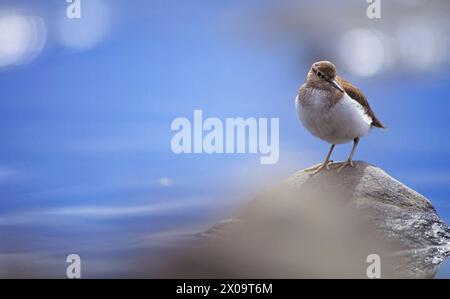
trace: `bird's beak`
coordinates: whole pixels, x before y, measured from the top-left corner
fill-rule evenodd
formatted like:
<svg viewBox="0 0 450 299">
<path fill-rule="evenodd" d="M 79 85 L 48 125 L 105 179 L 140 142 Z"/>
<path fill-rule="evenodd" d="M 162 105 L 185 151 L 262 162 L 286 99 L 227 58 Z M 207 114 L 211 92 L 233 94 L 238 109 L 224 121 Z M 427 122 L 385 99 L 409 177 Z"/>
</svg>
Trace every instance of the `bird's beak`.
<svg viewBox="0 0 450 299">
<path fill-rule="evenodd" d="M 330 79 L 329 82 L 337 89 L 344 93 L 345 93 L 345 90 L 339 85 L 335 79 Z"/>
</svg>

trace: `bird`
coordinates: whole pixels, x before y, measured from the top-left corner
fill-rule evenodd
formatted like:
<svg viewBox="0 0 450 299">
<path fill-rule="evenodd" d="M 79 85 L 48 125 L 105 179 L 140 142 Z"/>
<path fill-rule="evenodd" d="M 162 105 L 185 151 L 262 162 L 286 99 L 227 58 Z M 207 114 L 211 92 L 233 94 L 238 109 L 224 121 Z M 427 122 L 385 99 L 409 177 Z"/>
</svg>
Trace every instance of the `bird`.
<svg viewBox="0 0 450 299">
<path fill-rule="evenodd" d="M 363 93 L 356 87 L 348 81 L 337 75 L 335 65 L 329 61 L 320 61 L 313 63 L 307 75 L 305 83 L 301 86 L 296 97 L 295 102 L 297 114 L 300 121 L 307 130 L 314 136 L 331 144 L 330 148 L 323 163 L 305 170 L 313 175 L 325 169 L 329 170 L 331 165 L 337 168 L 337 172 L 341 172 L 345 168 L 349 166 L 354 167 L 353 159 L 356 149 L 361 137 L 365 135 L 373 128 L 379 128 L 384 129 L 385 127 L 377 117 L 371 108 L 367 99 Z M 345 162 L 334 163 L 330 158 L 336 144 L 343 144 L 351 142 L 353 141 L 352 149 L 348 158 Z"/>
</svg>

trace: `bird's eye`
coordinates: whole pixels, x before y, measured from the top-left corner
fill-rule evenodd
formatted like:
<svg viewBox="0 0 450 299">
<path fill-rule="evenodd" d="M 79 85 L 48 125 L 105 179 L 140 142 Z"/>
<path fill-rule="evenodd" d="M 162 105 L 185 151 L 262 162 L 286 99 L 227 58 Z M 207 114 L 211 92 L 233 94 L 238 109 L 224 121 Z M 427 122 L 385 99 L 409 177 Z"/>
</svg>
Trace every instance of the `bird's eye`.
<svg viewBox="0 0 450 299">
<path fill-rule="evenodd" d="M 317 73 L 320 78 L 324 77 L 323 76 L 321 72 L 319 72 Z"/>
</svg>

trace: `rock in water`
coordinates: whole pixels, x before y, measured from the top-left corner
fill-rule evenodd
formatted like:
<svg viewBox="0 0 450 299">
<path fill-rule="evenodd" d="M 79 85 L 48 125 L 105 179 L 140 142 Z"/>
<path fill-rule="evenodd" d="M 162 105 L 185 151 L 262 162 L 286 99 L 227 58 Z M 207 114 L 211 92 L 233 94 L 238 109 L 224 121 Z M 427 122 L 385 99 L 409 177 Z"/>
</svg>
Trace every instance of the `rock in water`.
<svg viewBox="0 0 450 299">
<path fill-rule="evenodd" d="M 440 219 L 431 203 L 424 197 L 391 177 L 381 169 L 364 162 L 356 162 L 354 168 L 346 168 L 340 173 L 332 169 L 313 176 L 302 170 L 289 177 L 283 185 L 262 195 L 251 202 L 235 220 L 222 223 L 205 233 L 204 244 L 186 254 L 178 256 L 168 275 L 182 277 L 249 278 L 366 278 L 379 272 L 382 278 L 433 278 L 439 265 L 450 253 L 450 228 Z M 380 266 L 376 266 L 377 259 L 373 260 L 374 255 L 380 257 Z"/>
</svg>

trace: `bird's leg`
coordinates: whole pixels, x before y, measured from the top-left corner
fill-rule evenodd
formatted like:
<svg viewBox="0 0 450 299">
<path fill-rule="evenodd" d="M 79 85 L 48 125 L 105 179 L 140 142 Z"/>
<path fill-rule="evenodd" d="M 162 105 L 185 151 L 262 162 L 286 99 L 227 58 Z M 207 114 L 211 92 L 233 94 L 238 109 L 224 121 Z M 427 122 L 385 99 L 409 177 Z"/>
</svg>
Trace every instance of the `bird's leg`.
<svg viewBox="0 0 450 299">
<path fill-rule="evenodd" d="M 333 150 L 335 146 L 333 143 L 323 163 L 317 166 L 312 167 L 304 170 L 307 172 L 312 172 L 312 175 L 314 175 L 319 172 L 325 168 L 328 170 L 329 168 L 329 164 L 333 162 L 329 160 L 331 159 L 330 158 Z"/>
<path fill-rule="evenodd" d="M 348 160 L 342 163 L 338 163 L 341 164 L 337 171 L 338 173 L 342 171 L 345 167 L 349 166 L 354 167 L 354 164 L 352 159 L 354 154 L 356 150 L 356 148 L 359 142 L 359 138 L 358 137 L 354 139 L 354 141 L 353 146 L 349 157 Z"/>
</svg>

